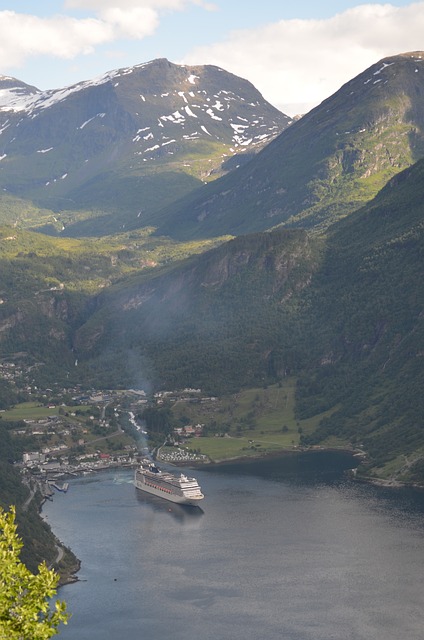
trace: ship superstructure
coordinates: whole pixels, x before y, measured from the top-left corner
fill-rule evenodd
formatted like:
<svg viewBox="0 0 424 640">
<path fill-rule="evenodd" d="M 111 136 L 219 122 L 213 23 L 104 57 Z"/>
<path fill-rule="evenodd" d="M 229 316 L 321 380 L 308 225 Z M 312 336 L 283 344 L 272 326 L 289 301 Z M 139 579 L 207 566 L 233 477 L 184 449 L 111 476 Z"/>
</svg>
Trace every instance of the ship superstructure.
<svg viewBox="0 0 424 640">
<path fill-rule="evenodd" d="M 178 476 L 166 471 L 162 471 L 155 463 L 147 459 L 143 459 L 135 472 L 134 483 L 137 488 L 143 491 L 176 503 L 196 506 L 204 497 L 197 480 L 182 473 Z"/>
</svg>

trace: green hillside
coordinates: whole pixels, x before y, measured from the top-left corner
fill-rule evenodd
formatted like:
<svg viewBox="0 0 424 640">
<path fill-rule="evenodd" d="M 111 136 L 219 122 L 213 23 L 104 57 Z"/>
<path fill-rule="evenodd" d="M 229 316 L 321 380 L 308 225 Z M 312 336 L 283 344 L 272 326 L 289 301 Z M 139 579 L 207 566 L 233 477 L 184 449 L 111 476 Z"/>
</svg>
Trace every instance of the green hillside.
<svg viewBox="0 0 424 640">
<path fill-rule="evenodd" d="M 140 216 L 133 207 L 134 185 L 141 173 L 126 171 L 118 161 L 110 181 L 108 171 L 90 174 L 78 188 L 81 207 L 54 213 L 6 191 L 0 201 L 0 255 L 0 358 L 13 363 L 19 360 L 24 384 L 79 383 L 84 388 L 142 388 L 148 391 L 194 387 L 219 398 L 226 416 L 209 417 L 210 431 L 236 420 L 245 441 L 231 443 L 232 451 L 273 451 L 288 444 L 334 446 L 334 442 L 362 446 L 367 455 L 360 474 L 424 483 L 423 378 L 423 210 L 424 160 L 414 161 L 423 155 L 421 77 L 417 53 L 382 60 L 288 129 L 245 165 L 191 195 L 180 207 L 160 208 L 186 187 L 174 177 L 179 168 L 159 156 L 154 159 L 159 171 L 146 170 L 142 178 L 151 185 L 143 194 L 149 204 Z M 11 462 L 19 453 L 4 424 L 0 431 L 1 504 L 17 503 L 24 537 L 35 540 L 29 556 L 54 558 L 54 543 L 30 504 L 24 508 L 28 494 Z M 0 406 L 6 406 L 19 397 L 19 386 L 0 384 Z M 203 159 L 184 173 L 187 183 L 199 179 Z M 209 439 L 204 445 L 217 456 L 225 445 Z M 52 236 L 21 229 L 41 224 Z M 62 228 L 83 238 L 54 237 Z M 257 390 L 271 388 L 266 407 Z M 235 413 L 227 407 L 241 390 Z M 202 404 L 196 406 L 196 420 L 202 421 Z M 275 408 L 285 393 L 285 408 Z M 211 152 L 219 157 L 217 141 Z"/>
<path fill-rule="evenodd" d="M 424 406 L 421 390 L 424 383 L 424 329 L 423 325 L 424 293 L 422 284 L 424 276 L 424 207 L 423 203 L 424 161 L 420 162 L 393 179 L 372 203 L 337 225 L 329 233 L 326 259 L 308 292 L 310 345 L 315 345 L 315 365 L 307 376 L 302 377 L 298 389 L 298 415 L 305 417 L 339 404 L 339 410 L 321 424 L 320 428 L 307 442 L 323 442 L 328 434 L 347 436 L 355 443 L 362 443 L 381 473 L 393 473 L 393 459 L 399 458 L 396 465 L 401 479 L 421 476 L 416 469 L 424 452 L 424 432 L 422 422 Z"/>
<path fill-rule="evenodd" d="M 298 305 L 299 296 L 319 262 L 322 243 L 319 239 L 312 240 L 301 230 L 281 231 L 237 238 L 197 257 L 191 258 L 167 273 L 145 280 L 134 278 L 109 289 L 97 298 L 97 310 L 76 333 L 74 347 L 82 366 L 94 367 L 90 376 L 100 376 L 104 385 L 109 386 L 118 380 L 125 385 L 143 384 L 149 388 L 166 388 L 193 386 L 217 393 L 274 381 L 287 371 L 299 371 L 304 360 Z"/>
<path fill-rule="evenodd" d="M 325 235 L 309 234 L 304 230 L 282 229 L 215 242 L 182 245 L 140 232 L 100 240 L 61 240 L 5 229 L 0 247 L 2 263 L 1 347 L 3 353 L 24 352 L 45 365 L 35 372 L 45 380 L 65 375 L 77 376 L 79 383 L 101 387 L 138 386 L 147 389 L 200 387 L 207 393 L 219 395 L 282 381 L 286 376 L 297 376 L 296 415 L 300 421 L 330 412 L 314 433 L 308 433 L 305 444 L 324 443 L 336 436 L 355 445 L 362 444 L 369 453 L 373 472 L 388 474 L 406 467 L 408 477 L 418 477 L 424 438 L 421 425 L 422 407 L 423 299 L 423 208 L 424 160 L 409 169 L 393 178 L 371 203 L 329 228 Z"/>
<path fill-rule="evenodd" d="M 279 230 L 239 237 L 197 257 L 193 257 L 161 275 L 141 281 L 135 276 L 131 282 L 121 282 L 97 297 L 97 309 L 77 331 L 73 344 L 87 370 L 107 384 L 115 380 L 150 388 L 200 387 L 206 392 L 221 394 L 282 380 L 287 375 L 298 376 L 296 415 L 300 421 L 330 411 L 314 434 L 309 434 L 305 444 L 323 443 L 336 436 L 355 445 L 362 444 L 369 453 L 373 472 L 393 472 L 394 459 L 407 455 L 408 474 L 413 473 L 415 458 L 419 462 L 424 439 L 421 423 L 423 408 L 420 391 L 423 381 L 422 355 L 424 351 L 422 322 L 423 304 L 423 192 L 424 160 L 394 178 L 369 205 L 329 228 L 326 236 L 310 235 L 304 230 Z"/>
<path fill-rule="evenodd" d="M 215 401 L 174 404 L 171 419 L 205 423 L 205 435 L 195 445 L 214 459 L 268 453 L 299 446 L 359 446 L 367 454 L 358 472 L 360 476 L 424 484 L 424 326 L 424 161 L 423 59 L 415 52 L 378 62 L 288 129 L 256 155 L 261 141 L 242 155 L 247 161 L 237 169 L 239 149 L 228 154 L 238 113 L 247 121 L 258 108 L 272 138 L 288 119 L 266 104 L 250 84 L 213 67 L 196 67 L 203 92 L 214 99 L 213 119 L 208 101 L 201 118 L 211 126 L 204 139 L 185 139 L 197 100 L 185 68 L 159 60 L 114 85 L 110 76 L 100 87 L 77 85 L 69 101 L 45 95 L 56 107 L 27 118 L 20 126 L 15 155 L 9 154 L 13 126 L 2 137 L 2 192 L 0 206 L 0 355 L 3 371 L 20 370 L 12 382 L 0 379 L 0 410 L 18 402 L 27 385 L 81 385 L 81 389 L 142 388 L 148 391 L 199 388 Z M 38 514 L 40 496 L 30 491 L 13 462 L 23 455 L 18 439 L 12 439 L 4 413 L 0 421 L 0 506 L 16 505 L 26 562 L 33 570 L 42 557 L 53 563 L 57 555 L 56 540 Z M 236 103 L 224 130 L 220 121 L 222 90 Z M 67 551 L 60 568 L 65 574 L 75 569 L 76 559 Z M 174 157 L 167 152 L 170 132 L 180 131 Z M 240 112 L 236 97 L 250 96 L 252 111 Z M 145 163 L 142 154 L 153 144 L 151 135 L 162 141 Z M 187 107 L 184 118 L 176 117 L 176 100 Z M 215 438 L 215 434 L 229 431 L 231 438 Z M 244 136 L 257 133 L 245 124 Z M 141 127 L 140 102 L 146 103 Z M 64 131 L 64 107 L 69 128 Z"/>
<path fill-rule="evenodd" d="M 42 497 L 36 492 L 32 499 L 29 487 L 22 482 L 22 478 L 20 473 L 12 463 L 23 455 L 19 445 L 10 436 L 8 430 L 9 424 L 0 424 L 0 506 L 7 511 L 11 505 L 16 505 L 16 518 L 18 525 L 18 534 L 23 539 L 24 545 L 21 555 L 23 562 L 34 572 L 43 560 L 53 565 L 58 553 L 56 545 L 57 540 L 52 533 L 48 524 L 39 517 L 39 509 Z M 77 569 L 78 561 L 71 551 L 64 547 L 64 556 L 59 565 L 54 567 L 64 574 L 68 575 Z"/>
<path fill-rule="evenodd" d="M 172 207 L 163 210 L 157 224 L 161 233 L 179 238 L 209 237 L 221 232 L 236 235 L 266 230 L 279 225 L 292 226 L 324 230 L 338 219 L 345 216 L 372 199 L 393 175 L 412 164 L 424 155 L 424 109 L 422 99 L 424 88 L 424 74 L 419 72 L 424 61 L 420 53 L 410 53 L 381 60 L 346 84 L 337 92 L 288 128 L 247 164 L 236 171 L 190 194 Z"/>
<path fill-rule="evenodd" d="M 81 240 L 54 238 L 9 227 L 0 227 L 0 354 L 11 356 L 16 353 L 25 352 L 31 365 L 39 364 L 33 374 L 46 379 L 52 378 L 63 379 L 74 371 L 75 352 L 73 346 L 75 332 L 95 310 L 97 295 L 112 285 L 135 274 L 142 279 L 148 278 L 159 269 L 170 269 L 172 264 L 220 243 L 224 239 L 184 244 L 151 236 L 152 230 L 147 229 L 98 240 L 89 239 Z"/>
</svg>

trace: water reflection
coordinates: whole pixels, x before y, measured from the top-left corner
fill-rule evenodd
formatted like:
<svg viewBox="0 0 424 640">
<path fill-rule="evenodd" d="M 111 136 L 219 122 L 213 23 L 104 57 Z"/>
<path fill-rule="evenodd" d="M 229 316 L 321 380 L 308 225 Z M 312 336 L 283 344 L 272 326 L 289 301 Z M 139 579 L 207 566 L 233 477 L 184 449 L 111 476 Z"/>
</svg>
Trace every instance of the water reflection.
<svg viewBox="0 0 424 640">
<path fill-rule="evenodd" d="M 204 511 L 198 506 L 182 505 L 175 503 L 173 503 L 160 497 L 145 493 L 135 488 L 135 492 L 138 503 L 142 504 L 154 511 L 167 513 L 181 523 L 186 523 L 197 519 L 204 515 Z"/>
<path fill-rule="evenodd" d="M 240 462 L 224 463 L 204 468 L 211 473 L 256 476 L 268 480 L 299 485 L 310 485 L 339 483 L 344 480 L 346 472 L 358 466 L 359 460 L 349 452 L 332 451 L 314 452 L 296 452 L 277 457 L 260 460 L 248 460 Z"/>
<path fill-rule="evenodd" d="M 73 480 L 71 490 L 45 506 L 55 533 L 81 557 L 84 582 L 64 587 L 61 594 L 73 616 L 60 635 L 65 640 L 114 640 L 123 636 L 127 640 L 171 638 L 175 640 L 257 640 L 265 636 L 269 640 L 422 640 L 424 624 L 422 561 L 424 553 L 424 493 L 401 490 L 387 490 L 346 480 L 343 472 L 352 466 L 351 456 L 304 455 L 265 461 L 196 469 L 195 474 L 205 492 L 204 510 L 178 505 L 134 489 L 132 471 L 102 475 L 102 483 Z"/>
</svg>

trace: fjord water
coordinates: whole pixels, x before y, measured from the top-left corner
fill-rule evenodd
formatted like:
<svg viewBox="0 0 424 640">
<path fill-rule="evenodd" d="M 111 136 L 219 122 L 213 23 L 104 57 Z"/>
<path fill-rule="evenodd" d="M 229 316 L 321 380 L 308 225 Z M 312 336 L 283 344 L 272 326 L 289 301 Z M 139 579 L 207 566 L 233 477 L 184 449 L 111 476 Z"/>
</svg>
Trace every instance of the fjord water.
<svg viewBox="0 0 424 640">
<path fill-rule="evenodd" d="M 58 495 L 42 509 L 57 536 L 71 547 L 82 562 L 80 582 L 60 588 L 59 597 L 66 600 L 72 619 L 59 635 L 65 640 L 162 640 L 166 638 L 174 640 L 395 640 L 422 640 L 424 629 L 424 494 L 413 490 L 389 490 L 351 482 L 343 472 L 353 464 L 350 455 L 322 453 L 283 457 L 265 461 L 212 467 L 194 472 L 206 494 L 202 509 L 178 506 L 143 494 L 132 486 L 132 471 L 110 471 L 72 480 L 67 495 Z"/>
</svg>

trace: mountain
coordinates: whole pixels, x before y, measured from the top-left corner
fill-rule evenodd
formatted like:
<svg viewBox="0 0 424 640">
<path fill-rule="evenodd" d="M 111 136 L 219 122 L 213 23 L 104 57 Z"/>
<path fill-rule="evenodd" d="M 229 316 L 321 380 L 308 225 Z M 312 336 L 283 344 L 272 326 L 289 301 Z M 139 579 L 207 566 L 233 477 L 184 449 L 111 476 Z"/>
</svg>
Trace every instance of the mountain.
<svg viewBox="0 0 424 640">
<path fill-rule="evenodd" d="M 149 389 L 199 386 L 207 392 L 218 394 L 275 380 L 289 370 L 293 373 L 301 370 L 306 355 L 301 340 L 301 325 L 297 305 L 301 291 L 307 286 L 319 261 L 322 240 L 311 239 L 304 230 L 283 230 L 236 238 L 198 256 L 191 257 L 172 268 L 147 279 L 134 276 L 131 280 L 121 281 L 98 295 L 93 312 L 74 334 L 73 347 L 81 368 L 78 374 L 98 379 L 106 387 L 119 380 L 121 384 Z"/>
<path fill-rule="evenodd" d="M 4 76 L 0 75 L 0 107 L 1 109 L 10 105 L 31 102 L 32 99 L 36 99 L 41 95 L 41 91 L 34 87 L 18 80 L 10 76 Z"/>
<path fill-rule="evenodd" d="M 300 419 L 326 415 L 315 432 L 303 440 L 305 444 L 347 443 L 363 446 L 370 458 L 362 473 L 394 476 L 398 479 L 423 481 L 424 433 L 422 429 L 424 370 L 424 289 L 424 159 L 392 178 L 372 202 L 335 224 L 322 236 L 299 229 L 277 229 L 269 232 L 240 236 L 151 279 L 122 282 L 98 296 L 95 311 L 74 335 L 74 347 L 92 376 L 100 376 L 104 382 L 117 375 L 144 388 L 198 386 L 209 392 L 219 394 L 278 381 L 291 374 L 298 377 L 296 416 Z"/>
<path fill-rule="evenodd" d="M 422 386 L 423 382 L 423 210 L 424 158 L 412 163 L 421 148 L 421 70 L 419 53 L 392 57 L 372 67 L 283 133 L 245 165 L 201 189 L 207 194 L 231 185 L 241 205 L 236 219 L 232 191 L 226 196 L 230 203 L 225 216 L 204 215 L 189 228 L 190 216 L 172 220 L 188 236 L 231 228 L 237 236 L 183 243 L 153 234 L 153 228 L 129 231 L 118 236 L 93 239 L 52 238 L 7 227 L 0 233 L 0 344 L 2 353 L 27 358 L 30 380 L 74 380 L 99 387 L 136 386 L 153 389 L 192 386 L 217 394 L 282 381 L 288 374 L 298 379 L 296 409 L 299 419 L 313 416 L 321 421 L 315 432 L 304 437 L 304 444 L 361 443 L 370 455 L 368 472 L 422 480 L 424 451 Z M 264 203 L 274 194 L 289 204 L 303 188 L 303 199 L 319 184 L 323 197 L 304 212 L 271 229 L 242 235 L 242 231 L 262 221 L 252 192 L 267 178 L 269 188 L 255 196 Z M 281 192 L 281 168 L 293 187 Z M 371 193 L 391 173 L 395 174 L 372 200 Z M 33 90 L 24 88 L 27 100 L 37 100 Z M 210 199 L 211 213 L 220 198 Z M 303 222 L 311 229 L 295 228 Z"/>
<path fill-rule="evenodd" d="M 248 163 L 232 173 L 191 193 L 175 205 L 164 209 L 158 219 L 159 233 L 179 238 L 208 237 L 224 233 L 235 235 L 265 230 L 280 225 L 324 229 L 337 219 L 346 215 L 374 197 L 392 176 L 424 156 L 424 53 L 412 52 L 383 59 L 350 81 L 332 96 L 288 128 Z"/>
<path fill-rule="evenodd" d="M 241 163 L 290 124 L 292 120 L 267 103 L 251 83 L 214 66 L 178 66 L 162 58 L 148 63 L 112 71 L 98 78 L 61 89 L 41 92 L 10 77 L 0 77 L 0 185 L 8 194 L 30 200 L 37 206 L 63 213 L 50 220 L 59 231 L 82 219 L 90 219 L 94 214 L 102 219 L 72 228 L 72 235 L 100 234 L 149 224 L 155 211 L 196 187 Z"/>
<path fill-rule="evenodd" d="M 131 278 L 148 279 L 159 270 L 170 270 L 174 264 L 223 242 L 225 238 L 211 242 L 181 244 L 162 238 L 153 238 L 151 230 L 142 230 L 94 240 L 86 239 L 55 238 L 10 227 L 0 227 L 0 353 L 10 360 L 26 361 L 26 369 L 30 378 L 36 375 L 44 380 L 69 378 L 69 371 L 73 371 L 76 357 L 73 347 L 74 333 L 96 310 L 98 294 L 118 282 L 131 282 Z M 80 376 L 79 370 L 74 374 Z"/>
<path fill-rule="evenodd" d="M 311 364 L 301 377 L 298 388 L 298 415 L 302 417 L 332 408 L 335 413 L 322 422 L 316 433 L 308 439 L 309 443 L 326 442 L 328 437 L 341 436 L 363 446 L 370 456 L 373 472 L 382 475 L 396 475 L 399 480 L 424 481 L 424 432 L 422 427 L 424 371 L 424 288 L 424 159 L 394 177 L 372 202 L 334 226 L 329 232 L 325 259 L 313 279 L 307 295 L 307 329 L 303 337 L 310 346 Z"/>
</svg>

